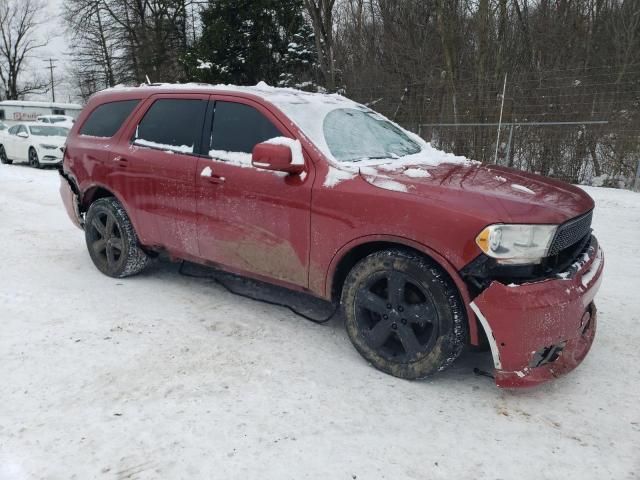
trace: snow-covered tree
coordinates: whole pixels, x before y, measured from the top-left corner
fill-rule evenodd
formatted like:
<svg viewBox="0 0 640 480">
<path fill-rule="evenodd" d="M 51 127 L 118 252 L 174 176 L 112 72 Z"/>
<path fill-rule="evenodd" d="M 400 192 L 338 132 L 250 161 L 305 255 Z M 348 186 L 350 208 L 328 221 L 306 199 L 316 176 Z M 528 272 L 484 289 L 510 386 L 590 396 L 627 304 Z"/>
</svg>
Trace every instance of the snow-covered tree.
<svg viewBox="0 0 640 480">
<path fill-rule="evenodd" d="M 211 83 L 255 84 L 261 80 L 273 85 L 293 85 L 311 81 L 315 51 L 313 34 L 303 15 L 303 0 L 214 0 L 201 12 L 202 26 L 202 36 L 192 50 L 185 56 L 184 61 L 192 80 Z"/>
</svg>

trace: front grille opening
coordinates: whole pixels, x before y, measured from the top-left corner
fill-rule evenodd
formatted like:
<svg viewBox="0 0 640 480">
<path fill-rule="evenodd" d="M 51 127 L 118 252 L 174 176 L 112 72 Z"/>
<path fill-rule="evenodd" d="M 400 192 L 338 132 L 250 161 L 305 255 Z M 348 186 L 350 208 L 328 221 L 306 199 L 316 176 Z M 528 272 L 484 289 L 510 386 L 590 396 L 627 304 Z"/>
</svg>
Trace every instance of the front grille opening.
<svg viewBox="0 0 640 480">
<path fill-rule="evenodd" d="M 566 222 L 559 227 L 550 246 L 549 253 L 552 256 L 559 254 L 564 250 L 572 246 L 578 242 L 591 232 L 591 227 L 593 211 L 589 211 L 589 212 L 581 216 Z"/>
</svg>

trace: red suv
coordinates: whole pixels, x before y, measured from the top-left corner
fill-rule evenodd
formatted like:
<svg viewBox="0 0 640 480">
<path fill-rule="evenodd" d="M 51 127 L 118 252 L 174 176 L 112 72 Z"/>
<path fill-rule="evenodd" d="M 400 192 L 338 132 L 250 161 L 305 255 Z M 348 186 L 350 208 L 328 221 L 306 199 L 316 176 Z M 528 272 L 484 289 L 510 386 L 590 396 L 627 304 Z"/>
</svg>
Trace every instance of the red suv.
<svg viewBox="0 0 640 480">
<path fill-rule="evenodd" d="M 594 338 L 597 314 L 593 301 L 600 284 L 604 257 L 590 228 L 594 201 L 582 190 L 565 183 L 501 167 L 483 165 L 442 152 L 368 108 L 337 95 L 313 94 L 259 84 L 255 87 L 168 85 L 110 89 L 92 97 L 70 132 L 64 156 L 61 192 L 69 216 L 84 231 L 90 255 L 98 270 L 114 278 L 138 274 L 159 251 L 176 258 L 209 265 L 314 295 L 342 306 L 349 337 L 362 356 L 380 370 L 407 379 L 422 378 L 450 366 L 466 345 L 489 345 L 494 359 L 496 384 L 503 387 L 532 386 L 571 370 L 586 356 Z"/>
</svg>

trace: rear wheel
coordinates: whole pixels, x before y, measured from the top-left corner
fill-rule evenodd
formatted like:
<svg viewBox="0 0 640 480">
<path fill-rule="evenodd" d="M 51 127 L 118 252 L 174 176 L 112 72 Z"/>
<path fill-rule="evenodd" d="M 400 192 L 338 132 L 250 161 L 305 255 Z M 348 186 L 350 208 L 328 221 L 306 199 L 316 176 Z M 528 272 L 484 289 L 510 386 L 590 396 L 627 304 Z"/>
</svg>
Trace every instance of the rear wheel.
<svg viewBox="0 0 640 480">
<path fill-rule="evenodd" d="M 85 227 L 85 236 L 89 253 L 95 265 L 102 273 L 115 278 L 121 278 L 137 274 L 145 268 L 149 260 L 148 256 L 140 247 L 137 236 L 128 216 L 119 201 L 113 197 L 100 198 L 92 203 L 86 215 Z"/>
<path fill-rule="evenodd" d="M 35 149 L 30 147 L 28 156 L 29 160 L 29 165 L 35 168 L 41 168 L 41 164 L 40 164 L 38 155 Z"/>
<path fill-rule="evenodd" d="M 444 271 L 434 262 L 420 255 L 402 250 L 391 249 L 374 253 L 361 260 L 350 272 L 345 282 L 342 297 L 348 335 L 359 353 L 375 367 L 382 371 L 401 378 L 414 379 L 426 377 L 451 365 L 461 352 L 466 340 L 465 312 L 458 291 Z"/>
<path fill-rule="evenodd" d="M 5 149 L 3 145 L 0 145 L 0 162 L 3 164 L 9 164 L 9 165 L 13 163 L 12 160 L 8 159 Z"/>
</svg>

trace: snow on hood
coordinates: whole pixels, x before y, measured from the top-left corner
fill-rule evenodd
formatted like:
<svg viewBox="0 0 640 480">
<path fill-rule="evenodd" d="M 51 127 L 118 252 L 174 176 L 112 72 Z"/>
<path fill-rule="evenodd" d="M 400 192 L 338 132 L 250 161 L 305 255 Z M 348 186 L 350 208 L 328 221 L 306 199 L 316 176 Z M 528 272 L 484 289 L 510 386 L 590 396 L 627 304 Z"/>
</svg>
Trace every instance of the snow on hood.
<svg viewBox="0 0 640 480">
<path fill-rule="evenodd" d="M 398 158 L 375 159 L 352 162 L 333 163 L 324 185 L 331 188 L 342 181 L 354 178 L 359 174 L 376 186 L 394 191 L 406 192 L 408 190 L 403 186 L 389 181 L 391 176 L 397 177 L 399 175 L 409 180 L 414 179 L 424 179 L 432 176 L 429 169 L 444 164 L 474 167 L 481 166 L 480 162 L 470 160 L 465 157 L 459 156 L 436 149 L 417 135 L 405 131 L 412 139 L 421 146 L 422 150 L 418 153 Z"/>
</svg>

